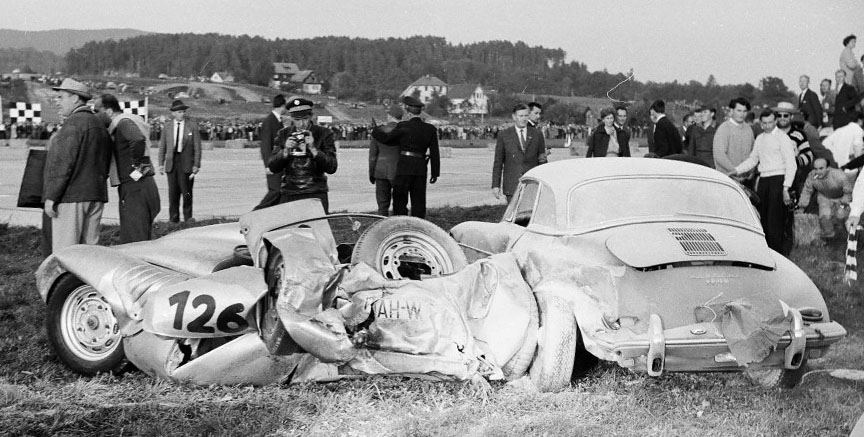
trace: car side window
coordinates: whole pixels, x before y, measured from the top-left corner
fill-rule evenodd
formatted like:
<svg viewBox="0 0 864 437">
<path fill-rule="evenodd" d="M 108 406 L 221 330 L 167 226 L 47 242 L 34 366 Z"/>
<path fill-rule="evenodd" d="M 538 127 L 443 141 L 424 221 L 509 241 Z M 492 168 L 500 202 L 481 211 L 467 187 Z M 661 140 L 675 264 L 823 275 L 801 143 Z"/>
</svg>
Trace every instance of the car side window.
<svg viewBox="0 0 864 437">
<path fill-rule="evenodd" d="M 522 185 L 516 205 L 513 221 L 517 225 L 525 227 L 529 224 L 533 215 L 538 193 L 539 193 L 539 184 L 535 181 L 525 181 Z"/>
<path fill-rule="evenodd" d="M 556 219 L 556 205 L 554 193 L 552 191 L 548 186 L 541 186 L 533 217 L 533 223 L 544 226 L 555 227 L 557 222 Z"/>
</svg>

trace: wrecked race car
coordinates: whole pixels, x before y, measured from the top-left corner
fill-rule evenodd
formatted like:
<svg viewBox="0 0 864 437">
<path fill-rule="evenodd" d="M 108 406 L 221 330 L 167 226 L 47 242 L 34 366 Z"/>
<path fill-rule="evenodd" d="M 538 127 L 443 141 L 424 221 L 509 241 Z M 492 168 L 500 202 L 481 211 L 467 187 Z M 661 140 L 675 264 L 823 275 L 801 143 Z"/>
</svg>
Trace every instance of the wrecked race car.
<svg viewBox="0 0 864 437">
<path fill-rule="evenodd" d="M 78 373 L 121 372 L 131 364 L 150 375 L 174 381 L 196 384 L 263 384 L 329 380 L 372 374 L 408 375 L 441 380 L 514 378 L 527 373 L 535 351 L 538 311 L 513 255 L 504 254 L 467 266 L 465 255 L 452 238 L 434 224 L 412 217 L 385 218 L 366 214 L 325 214 L 318 200 L 302 200 L 245 214 L 238 223 L 219 224 L 180 231 L 157 240 L 109 247 L 80 245 L 62 249 L 45 260 L 36 273 L 38 290 L 47 304 L 46 322 L 49 340 L 61 361 Z"/>
<path fill-rule="evenodd" d="M 536 167 L 521 177 L 517 191 L 499 223 L 465 222 L 449 231 L 464 249 L 470 261 L 500 253 L 514 254 L 534 295 L 568 306 L 570 330 L 540 336 L 539 350 L 559 361 L 552 386 L 562 386 L 603 359 L 655 377 L 668 372 L 744 371 L 757 385 L 794 387 L 803 377 L 808 360 L 822 357 L 829 347 L 847 334 L 842 326 L 831 320 L 825 303 L 817 287 L 794 263 L 768 248 L 757 214 L 742 189 L 725 175 L 699 165 L 656 159 L 587 159 L 559 161 Z"/>
</svg>

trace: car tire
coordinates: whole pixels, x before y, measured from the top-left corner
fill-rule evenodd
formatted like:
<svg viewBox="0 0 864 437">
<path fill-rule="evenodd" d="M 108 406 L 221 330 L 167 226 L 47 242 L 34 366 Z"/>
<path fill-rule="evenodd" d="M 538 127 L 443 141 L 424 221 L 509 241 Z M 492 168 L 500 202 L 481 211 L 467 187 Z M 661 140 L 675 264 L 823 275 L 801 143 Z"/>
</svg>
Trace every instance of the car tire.
<svg viewBox="0 0 864 437">
<path fill-rule="evenodd" d="M 397 216 L 378 221 L 371 226 L 359 237 L 352 252 L 351 263 L 355 264 L 363 262 L 371 266 L 388 279 L 420 279 L 425 276 L 438 276 L 457 272 L 467 266 L 467 258 L 454 239 L 439 227 L 427 221 L 415 217 Z"/>
<path fill-rule="evenodd" d="M 77 373 L 90 376 L 102 373 L 120 374 L 132 368 L 125 356 L 122 337 L 117 320 L 110 305 L 96 289 L 71 275 L 66 275 L 54 286 L 47 303 L 46 327 L 49 341 L 61 362 Z"/>
<path fill-rule="evenodd" d="M 536 294 L 538 303 L 540 327 L 539 331 L 537 352 L 529 371 L 530 378 L 540 392 L 550 392 L 559 391 L 569 386 L 573 369 L 577 342 L 577 328 L 572 311 L 564 299 L 556 296 L 550 296 L 543 293 Z"/>
<path fill-rule="evenodd" d="M 776 388 L 789 389 L 796 387 L 801 381 L 803 377 L 807 372 L 807 359 L 806 353 L 798 369 L 766 369 L 764 370 L 748 369 L 744 371 L 746 377 L 752 384 L 765 388 L 772 389 Z"/>
<path fill-rule="evenodd" d="M 524 293 L 520 293 L 522 298 L 520 303 L 525 307 L 529 308 L 529 323 L 524 341 L 517 353 L 501 368 L 506 380 L 513 380 L 522 376 L 529 368 L 537 349 L 537 340 L 539 325 L 539 313 L 536 300 L 533 293 L 526 289 Z"/>
</svg>

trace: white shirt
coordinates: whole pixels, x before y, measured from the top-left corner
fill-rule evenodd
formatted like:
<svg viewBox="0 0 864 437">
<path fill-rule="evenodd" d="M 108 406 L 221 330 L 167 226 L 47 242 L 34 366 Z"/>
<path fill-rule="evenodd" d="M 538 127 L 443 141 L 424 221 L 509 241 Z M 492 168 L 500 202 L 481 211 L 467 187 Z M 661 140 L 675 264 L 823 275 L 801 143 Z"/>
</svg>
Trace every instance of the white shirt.
<svg viewBox="0 0 864 437">
<path fill-rule="evenodd" d="M 179 121 L 181 122 L 174 121 L 175 133 L 175 137 L 174 139 L 176 147 L 176 152 L 182 152 L 183 144 L 184 121 Z"/>
<path fill-rule="evenodd" d="M 744 173 L 757 166 L 761 177 L 766 177 L 784 175 L 783 186 L 788 188 L 792 185 L 797 169 L 797 165 L 795 157 L 796 149 L 794 142 L 779 128 L 775 127 L 770 133 L 762 133 L 756 139 L 749 157 L 735 168 L 738 174 Z"/>
<path fill-rule="evenodd" d="M 864 129 L 856 122 L 852 122 L 838 129 L 823 140 L 823 144 L 832 154 L 839 167 L 849 162 L 851 159 L 860 155 L 864 152 Z"/>
</svg>

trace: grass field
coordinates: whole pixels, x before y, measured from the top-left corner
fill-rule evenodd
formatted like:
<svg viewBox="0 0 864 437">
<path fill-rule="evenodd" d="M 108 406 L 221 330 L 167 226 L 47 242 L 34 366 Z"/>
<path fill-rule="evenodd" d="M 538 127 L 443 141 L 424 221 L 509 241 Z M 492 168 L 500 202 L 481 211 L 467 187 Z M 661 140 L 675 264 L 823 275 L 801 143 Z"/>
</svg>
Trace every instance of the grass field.
<svg viewBox="0 0 864 437">
<path fill-rule="evenodd" d="M 196 387 L 171 384 L 136 372 L 122 376 L 81 377 L 67 370 L 57 359 L 47 342 L 44 326 L 44 305 L 36 293 L 33 274 L 40 261 L 38 228 L 0 227 L 0 435 L 323 435 L 473 435 L 506 436 L 542 435 L 559 436 L 631 435 L 758 436 L 847 436 L 864 407 L 864 383 L 831 378 L 824 370 L 841 368 L 864 369 L 864 301 L 860 284 L 851 289 L 842 283 L 843 243 L 796 248 L 792 256 L 822 291 L 833 316 L 850 332 L 824 359 L 811 362 L 812 370 L 796 390 L 760 390 L 737 374 L 673 374 L 652 378 L 603 364 L 568 389 L 556 394 L 526 392 L 497 382 L 488 387 L 457 383 L 435 383 L 400 378 L 374 377 L 336 383 L 262 387 Z M 446 229 L 464 220 L 497 221 L 504 206 L 432 209 L 428 218 Z M 103 244 L 114 244 L 118 228 L 110 226 L 103 229 Z M 160 235 L 179 229 L 160 222 L 155 232 Z"/>
</svg>

